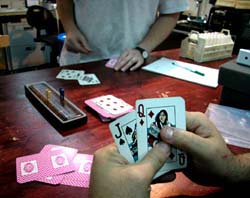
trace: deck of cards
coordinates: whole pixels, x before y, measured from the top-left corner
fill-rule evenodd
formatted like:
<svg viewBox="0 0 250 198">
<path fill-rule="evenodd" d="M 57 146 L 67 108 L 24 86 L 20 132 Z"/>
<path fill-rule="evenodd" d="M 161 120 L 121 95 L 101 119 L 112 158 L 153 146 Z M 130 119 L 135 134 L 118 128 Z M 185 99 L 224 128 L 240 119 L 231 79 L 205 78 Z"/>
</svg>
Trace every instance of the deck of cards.
<svg viewBox="0 0 250 198">
<path fill-rule="evenodd" d="M 103 122 L 110 121 L 123 115 L 133 110 L 133 106 L 127 103 L 123 100 L 112 95 L 105 95 L 103 96 L 102 96 L 86 100 L 85 101 L 86 104 L 98 113 L 100 117 Z"/>
<path fill-rule="evenodd" d="M 129 163 L 135 163 L 141 160 L 148 151 L 156 144 L 160 141 L 159 137 L 160 129 L 165 126 L 169 126 L 184 129 L 186 128 L 185 107 L 185 102 L 183 98 L 179 97 L 171 97 L 167 98 L 163 98 L 143 99 L 136 101 L 136 110 L 132 111 L 110 123 L 109 127 L 115 142 L 117 146 L 120 153 L 127 159 Z M 179 170 L 185 168 L 187 164 L 187 158 L 186 154 L 182 151 L 178 149 L 171 147 L 171 153 L 169 158 L 163 166 L 157 173 L 154 178 L 156 178 L 170 171 L 175 170 Z"/>
<path fill-rule="evenodd" d="M 44 146 L 40 153 L 24 156 L 16 158 L 16 173 L 18 183 L 24 183 L 33 181 L 37 181 L 54 185 L 62 184 L 66 185 L 82 187 L 88 188 L 92 163 L 93 159 L 93 155 L 83 154 L 78 153 L 77 154 L 78 150 L 73 148 L 49 144 Z"/>
<path fill-rule="evenodd" d="M 92 73 L 90 74 L 86 74 L 85 71 L 81 70 L 80 70 L 62 69 L 58 74 L 56 77 L 57 79 L 70 80 L 77 80 L 80 85 L 94 85 L 99 84 L 101 83 L 97 76 L 96 75 Z"/>
<path fill-rule="evenodd" d="M 113 57 L 111 58 L 106 62 L 105 66 L 109 68 L 114 68 L 115 64 L 117 63 L 118 59 L 117 57 Z"/>
</svg>

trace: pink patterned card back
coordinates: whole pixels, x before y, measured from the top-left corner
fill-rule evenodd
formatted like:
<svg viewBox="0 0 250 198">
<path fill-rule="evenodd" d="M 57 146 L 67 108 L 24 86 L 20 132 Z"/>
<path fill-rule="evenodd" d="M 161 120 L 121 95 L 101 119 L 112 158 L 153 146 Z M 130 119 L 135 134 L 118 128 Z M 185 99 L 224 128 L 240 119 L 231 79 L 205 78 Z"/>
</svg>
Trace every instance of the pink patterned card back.
<svg viewBox="0 0 250 198">
<path fill-rule="evenodd" d="M 50 152 L 42 152 L 38 154 L 35 154 L 16 158 L 16 164 L 17 182 L 19 183 L 23 183 L 31 181 L 37 180 L 48 177 L 65 173 L 70 172 L 75 170 L 75 166 L 72 162 L 77 152 L 76 148 L 75 150 L 67 149 L 58 149 Z"/>
<path fill-rule="evenodd" d="M 61 183 L 61 184 L 75 186 L 88 188 L 89 187 L 89 183 L 91 168 L 93 160 L 93 155 L 83 154 L 77 154 L 73 161 L 73 162 L 75 166 L 75 170 L 76 171 L 65 174 L 64 173 L 64 177 Z"/>
</svg>

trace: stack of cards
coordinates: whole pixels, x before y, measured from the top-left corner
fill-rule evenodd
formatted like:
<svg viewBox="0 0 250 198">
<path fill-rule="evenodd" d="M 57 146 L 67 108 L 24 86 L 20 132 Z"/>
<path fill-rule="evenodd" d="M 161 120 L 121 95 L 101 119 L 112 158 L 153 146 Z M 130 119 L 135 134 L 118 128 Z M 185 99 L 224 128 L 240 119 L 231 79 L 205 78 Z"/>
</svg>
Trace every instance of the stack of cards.
<svg viewBox="0 0 250 198">
<path fill-rule="evenodd" d="M 112 95 L 105 95 L 103 96 L 102 96 L 86 100 L 85 103 L 99 114 L 102 121 L 109 121 L 113 119 L 117 118 L 133 110 L 133 106 L 130 105 L 121 99 L 116 97 Z"/>
<path fill-rule="evenodd" d="M 32 181 L 37 181 L 55 185 L 60 184 L 68 185 L 72 186 L 85 187 L 85 188 L 89 187 L 89 181 L 92 163 L 93 159 L 93 155 L 83 154 L 79 154 L 77 149 L 66 147 L 54 145 L 46 145 L 41 151 L 40 153 L 35 154 L 16 158 L 16 165 L 17 183 L 24 183 Z"/>
<path fill-rule="evenodd" d="M 72 80 L 76 80 L 78 81 L 80 85 L 93 85 L 100 84 L 100 80 L 98 78 L 95 74 L 85 74 L 85 71 L 81 70 L 74 70 L 66 69 L 62 69 L 56 77 L 57 79 Z"/>
<path fill-rule="evenodd" d="M 106 67 L 110 68 L 114 68 L 114 67 L 118 60 L 118 58 L 114 57 L 110 59 L 109 59 L 105 65 Z"/>
<path fill-rule="evenodd" d="M 120 153 L 131 163 L 135 163 L 141 160 L 148 151 L 156 144 L 160 141 L 159 135 L 161 127 L 168 126 L 184 129 L 186 128 L 185 107 L 185 103 L 182 97 L 172 97 L 170 98 L 166 98 L 144 99 L 136 101 L 136 110 L 129 113 L 121 117 L 110 123 L 109 127 L 111 131 L 112 135 Z M 170 171 L 175 170 L 179 170 L 185 168 L 187 164 L 187 158 L 186 154 L 182 151 L 175 148 L 171 148 L 171 153 L 169 158 L 163 166 L 154 177 L 156 178 Z"/>
</svg>

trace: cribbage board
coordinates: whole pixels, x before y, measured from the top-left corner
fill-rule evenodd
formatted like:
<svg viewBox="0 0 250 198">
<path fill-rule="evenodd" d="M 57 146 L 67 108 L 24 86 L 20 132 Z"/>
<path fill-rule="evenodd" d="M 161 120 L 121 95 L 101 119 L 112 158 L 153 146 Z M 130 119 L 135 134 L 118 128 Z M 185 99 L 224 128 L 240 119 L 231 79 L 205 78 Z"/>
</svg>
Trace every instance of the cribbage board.
<svg viewBox="0 0 250 198">
<path fill-rule="evenodd" d="M 42 82 L 38 82 L 30 84 L 26 84 L 25 87 L 25 93 L 27 97 L 47 119 L 48 120 L 57 126 L 62 127 L 72 127 L 77 125 L 86 123 L 87 119 L 87 115 L 69 100 L 65 97 L 62 98 L 57 90 L 54 89 L 54 88 L 44 81 L 40 81 Z"/>
</svg>

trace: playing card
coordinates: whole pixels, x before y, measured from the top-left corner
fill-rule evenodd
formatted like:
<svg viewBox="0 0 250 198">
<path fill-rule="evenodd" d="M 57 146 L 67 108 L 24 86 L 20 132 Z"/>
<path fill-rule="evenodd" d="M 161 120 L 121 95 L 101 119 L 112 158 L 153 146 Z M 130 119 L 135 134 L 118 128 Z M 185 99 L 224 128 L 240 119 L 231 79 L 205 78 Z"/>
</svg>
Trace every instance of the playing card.
<svg viewBox="0 0 250 198">
<path fill-rule="evenodd" d="M 61 184 L 75 186 L 81 187 L 85 187 L 85 188 L 89 187 L 89 183 L 91 168 L 93 160 L 93 155 L 83 154 L 77 154 L 73 161 L 73 163 L 75 167 L 75 171 L 73 172 L 68 173 L 64 174 L 64 177 L 61 183 Z"/>
<path fill-rule="evenodd" d="M 123 100 L 116 97 L 112 95 L 105 95 L 107 96 L 103 96 L 93 99 L 93 102 L 103 109 L 112 114 L 113 115 L 117 115 L 122 113 L 134 107 L 132 107 L 132 106 L 123 101 Z"/>
<path fill-rule="evenodd" d="M 69 147 L 62 146 L 58 145 L 48 144 L 44 146 L 40 152 L 41 153 L 47 153 L 47 154 L 60 151 L 60 152 L 67 153 L 70 158 L 70 160 L 74 160 L 73 159 L 77 153 L 78 151 L 77 149 Z"/>
<path fill-rule="evenodd" d="M 39 178 L 35 180 L 37 181 L 49 184 L 56 185 L 60 184 L 62 181 L 64 177 L 64 175 L 62 174 L 60 175 L 50 176 L 43 178 Z"/>
<path fill-rule="evenodd" d="M 79 77 L 78 80 L 79 84 L 82 85 L 94 85 L 99 84 L 101 83 L 97 76 L 94 74 L 84 74 L 84 75 Z"/>
<path fill-rule="evenodd" d="M 114 68 L 114 65 L 117 63 L 118 59 L 119 58 L 114 57 L 110 59 L 109 59 L 107 63 L 104 65 L 109 68 Z"/>
<path fill-rule="evenodd" d="M 120 153 L 131 163 L 135 163 L 138 159 L 137 141 L 136 128 L 136 115 L 135 111 L 133 111 L 117 119 L 111 123 L 110 123 L 109 127 L 112 134 L 114 140 L 117 146 Z"/>
<path fill-rule="evenodd" d="M 106 95 L 102 96 L 86 100 L 85 103 L 101 115 L 102 117 L 107 118 L 111 118 L 111 119 L 119 117 L 133 110 L 133 106 L 132 106 L 121 99 L 116 97 L 112 95 Z"/>
<path fill-rule="evenodd" d="M 138 152 L 140 161 L 143 157 L 153 146 L 159 142 L 159 134 L 160 130 L 163 126 L 167 126 L 176 127 L 182 129 L 186 129 L 185 108 L 185 103 L 182 97 L 173 97 L 169 98 L 165 98 L 145 99 L 136 101 L 137 123 Z M 187 157 L 185 153 L 177 149 L 172 147 L 171 150 L 170 158 L 160 170 L 155 177 L 157 177 L 163 174 L 172 170 L 180 169 L 186 167 L 187 161 Z"/>
<path fill-rule="evenodd" d="M 84 75 L 85 71 L 81 70 L 74 70 L 66 69 L 62 69 L 56 77 L 57 79 L 72 80 L 77 80 L 82 76 Z"/>
<path fill-rule="evenodd" d="M 72 162 L 78 150 L 70 148 L 52 145 L 46 145 L 44 149 L 38 154 L 35 154 L 16 158 L 16 165 L 17 179 L 18 183 L 23 183 L 36 180 L 38 181 L 40 180 L 44 182 L 48 179 L 45 178 L 73 171 L 75 170 L 74 164 Z M 52 181 L 54 180 L 49 180 Z"/>
</svg>

